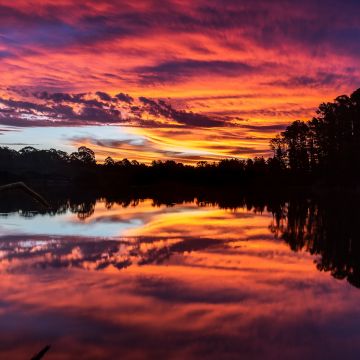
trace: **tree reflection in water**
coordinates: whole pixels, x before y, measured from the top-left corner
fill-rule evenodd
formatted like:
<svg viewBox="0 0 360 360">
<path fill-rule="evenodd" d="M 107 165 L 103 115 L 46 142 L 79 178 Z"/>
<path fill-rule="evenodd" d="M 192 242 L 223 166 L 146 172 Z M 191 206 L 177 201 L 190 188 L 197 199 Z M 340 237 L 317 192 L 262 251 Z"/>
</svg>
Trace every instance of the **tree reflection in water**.
<svg viewBox="0 0 360 360">
<path fill-rule="evenodd" d="M 360 288 L 360 232 L 359 228 L 360 214 L 360 210 L 357 200 L 350 195 L 346 196 L 338 196 L 326 199 L 317 200 L 311 199 L 294 199 L 281 206 L 278 212 L 274 213 L 274 219 L 269 229 L 278 237 L 284 240 L 290 247 L 294 251 L 304 250 L 318 256 L 315 262 L 319 271 L 330 271 L 332 276 L 338 279 L 346 279 L 351 284 Z"/>
<path fill-rule="evenodd" d="M 360 212 L 356 196 L 342 194 L 337 196 L 316 198 L 306 196 L 287 199 L 275 197 L 269 199 L 251 196 L 216 198 L 207 197 L 194 199 L 198 207 L 214 206 L 233 210 L 243 208 L 256 213 L 269 212 L 274 216 L 269 228 L 274 237 L 285 241 L 293 251 L 306 251 L 317 256 L 315 260 L 318 271 L 328 271 L 337 279 L 345 279 L 354 286 L 360 287 L 360 232 L 359 228 Z M 120 270 L 134 264 L 141 265 L 162 263 L 173 255 L 219 246 L 226 247 L 229 241 L 203 237 L 167 238 L 155 236 L 144 236 L 109 239 L 93 239 L 74 237 L 38 237 L 34 238 L 30 236 L 4 237 L 0 238 L 0 248 L 3 260 L 22 259 L 24 267 L 27 259 L 28 265 L 39 267 L 76 267 L 100 270 L 112 266 Z M 7 211 L 13 211 L 17 208 L 21 216 L 30 217 L 39 214 L 48 214 L 55 216 L 69 211 L 77 215 L 78 221 L 85 221 L 93 216 L 97 199 L 75 199 L 58 201 L 56 206 L 49 210 L 39 209 L 36 213 L 26 201 L 21 203 L 3 201 L 0 206 L 0 211 L 5 217 Z M 138 206 L 144 199 L 106 199 L 105 208 L 110 210 L 115 204 L 125 208 Z M 183 199 L 170 199 L 165 202 L 160 199 L 153 199 L 152 207 L 171 206 L 184 203 Z"/>
</svg>

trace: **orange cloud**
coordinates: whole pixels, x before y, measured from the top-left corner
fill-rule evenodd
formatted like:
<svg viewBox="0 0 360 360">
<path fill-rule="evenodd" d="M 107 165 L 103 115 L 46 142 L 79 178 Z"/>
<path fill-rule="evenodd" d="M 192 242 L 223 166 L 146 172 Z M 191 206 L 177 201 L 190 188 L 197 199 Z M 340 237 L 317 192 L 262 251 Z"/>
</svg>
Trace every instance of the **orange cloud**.
<svg viewBox="0 0 360 360">
<path fill-rule="evenodd" d="M 40 91 L 77 93 L 103 91 L 113 96 L 119 93 L 129 93 L 133 98 L 142 97 L 165 100 L 176 107 L 212 118 L 226 120 L 223 125 L 232 124 L 258 126 L 258 131 L 250 131 L 256 145 L 244 142 L 250 128 L 242 127 L 233 131 L 240 140 L 229 140 L 226 128 L 216 132 L 224 137 L 215 151 L 208 139 L 210 133 L 215 134 L 215 130 L 193 131 L 186 140 L 174 132 L 172 145 L 167 139 L 168 131 L 138 130 L 147 137 L 153 146 L 148 155 L 128 156 L 149 159 L 159 150 L 159 157 L 173 145 L 175 153 L 180 152 L 179 158 L 191 161 L 191 155 L 210 160 L 239 153 L 242 158 L 254 153 L 253 148 L 259 149 L 258 155 L 265 154 L 267 138 L 276 133 L 260 127 L 284 124 L 297 119 L 307 119 L 313 116 L 315 107 L 322 101 L 331 100 L 342 92 L 349 93 L 358 86 L 360 75 L 357 64 L 360 51 L 357 40 L 360 31 L 353 7 L 358 8 L 358 4 L 336 10 L 320 2 L 307 1 L 289 6 L 258 0 L 254 3 L 230 2 L 225 6 L 218 0 L 210 4 L 206 1 L 165 1 L 160 8 L 158 3 L 150 0 L 135 2 L 85 1 L 80 4 L 65 0 L 55 2 L 50 0 L 37 2 L 36 10 L 29 1 L 2 1 L 0 11 L 0 61 L 2 72 L 2 86 L 0 94 L 21 101 L 19 91 L 31 93 Z M 114 150 L 97 146 L 101 155 Z M 58 126 L 61 119 L 54 118 L 53 123 Z M 124 149 L 119 147 L 118 158 Z M 105 113 L 102 123 L 107 123 Z M 164 119 L 156 118 L 158 123 Z"/>
</svg>

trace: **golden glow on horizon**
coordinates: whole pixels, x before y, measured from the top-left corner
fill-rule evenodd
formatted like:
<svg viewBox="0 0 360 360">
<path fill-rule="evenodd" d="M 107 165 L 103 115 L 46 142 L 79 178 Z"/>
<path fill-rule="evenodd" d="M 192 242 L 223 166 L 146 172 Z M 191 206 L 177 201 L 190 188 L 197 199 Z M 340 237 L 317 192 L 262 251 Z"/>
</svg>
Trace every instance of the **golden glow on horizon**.
<svg viewBox="0 0 360 360">
<path fill-rule="evenodd" d="M 225 158 L 239 158 L 244 159 L 262 155 L 267 157 L 270 153 L 268 142 L 274 135 L 274 133 L 266 134 L 248 133 L 243 129 L 218 128 L 196 129 L 184 129 L 154 128 L 154 129 L 135 127 L 127 127 L 125 132 L 137 135 L 146 140 L 145 143 L 140 145 L 135 145 L 131 143 L 109 146 L 103 144 L 99 145 L 95 142 L 83 139 L 73 142 L 75 147 L 86 146 L 94 150 L 97 155 L 97 160 L 101 162 L 109 155 L 115 160 L 121 160 L 125 158 L 146 163 L 150 163 L 155 160 L 172 160 L 180 161 L 187 164 L 195 164 L 200 160 L 215 161 Z M 256 138 L 261 135 L 261 142 Z M 121 131 L 120 127 L 117 131 Z"/>
</svg>

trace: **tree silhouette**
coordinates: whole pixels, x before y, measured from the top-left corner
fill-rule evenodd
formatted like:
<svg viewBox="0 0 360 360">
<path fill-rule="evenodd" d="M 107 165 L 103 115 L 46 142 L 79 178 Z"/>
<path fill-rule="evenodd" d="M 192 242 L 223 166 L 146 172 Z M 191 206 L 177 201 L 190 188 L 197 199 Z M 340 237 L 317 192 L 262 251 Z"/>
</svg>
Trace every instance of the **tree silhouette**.
<svg viewBox="0 0 360 360">
<path fill-rule="evenodd" d="M 94 151 L 84 146 L 82 146 L 78 148 L 78 151 L 71 154 L 71 160 L 76 162 L 77 161 L 82 163 L 86 165 L 95 165 L 96 163 L 95 155 Z"/>
<path fill-rule="evenodd" d="M 327 176 L 337 176 L 341 173 L 343 178 L 351 179 L 359 177 L 360 163 L 360 149 L 359 145 L 360 141 L 360 88 L 350 96 L 343 95 L 336 98 L 334 102 L 322 103 L 316 112 L 317 116 L 307 123 L 300 121 L 296 121 L 289 125 L 284 132 L 271 140 L 270 145 L 274 152 L 274 156 L 280 164 L 285 164 L 291 171 L 303 173 L 310 172 L 315 175 L 320 173 Z"/>
</svg>

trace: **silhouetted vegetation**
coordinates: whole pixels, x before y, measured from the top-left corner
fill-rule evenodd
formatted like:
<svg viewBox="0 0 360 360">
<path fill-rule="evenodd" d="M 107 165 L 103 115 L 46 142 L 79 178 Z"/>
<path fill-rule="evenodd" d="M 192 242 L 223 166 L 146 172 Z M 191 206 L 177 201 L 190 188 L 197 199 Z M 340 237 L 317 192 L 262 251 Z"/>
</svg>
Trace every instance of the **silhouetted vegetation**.
<svg viewBox="0 0 360 360">
<path fill-rule="evenodd" d="M 81 186 L 107 195 L 134 187 L 138 188 L 157 187 L 163 191 L 167 188 L 172 190 L 185 187 L 202 188 L 206 187 L 219 188 L 240 187 L 245 188 L 254 187 L 281 188 L 285 186 L 303 186 L 320 184 L 357 186 L 360 172 L 360 89 L 349 96 L 339 96 L 334 102 L 321 104 L 317 111 L 317 116 L 308 122 L 295 121 L 269 143 L 274 155 L 267 159 L 260 157 L 245 160 L 237 159 L 225 159 L 216 163 L 200 162 L 195 166 L 187 165 L 170 160 L 164 161 L 155 161 L 150 165 L 142 164 L 135 160 L 131 161 L 127 159 L 116 161 L 109 157 L 102 164 L 96 163 L 94 151 L 83 146 L 71 154 L 54 149 L 40 150 L 28 146 L 18 151 L 5 147 L 0 147 L 0 183 L 19 181 L 34 182 L 39 186 L 46 185 Z"/>
<path fill-rule="evenodd" d="M 337 97 L 334 102 L 324 103 L 320 105 L 317 111 L 317 116 L 307 123 L 300 121 L 295 121 L 283 132 L 271 141 L 271 147 L 274 152 L 273 160 L 280 169 L 285 169 L 297 176 L 303 176 L 308 174 L 317 179 L 335 180 L 341 183 L 359 180 L 360 164 L 360 88 L 349 97 L 345 95 Z"/>
<path fill-rule="evenodd" d="M 312 198 L 293 198 L 281 205 L 274 214 L 274 220 L 270 228 L 275 235 L 282 238 L 290 246 L 293 251 L 305 250 L 314 255 L 318 255 L 316 262 L 317 268 L 321 271 L 329 271 L 331 275 L 338 279 L 345 279 L 354 286 L 360 287 L 360 234 L 358 221 L 360 217 L 360 213 L 358 204 L 360 200 L 352 195 L 347 195 L 341 194 L 330 197 Z"/>
</svg>

